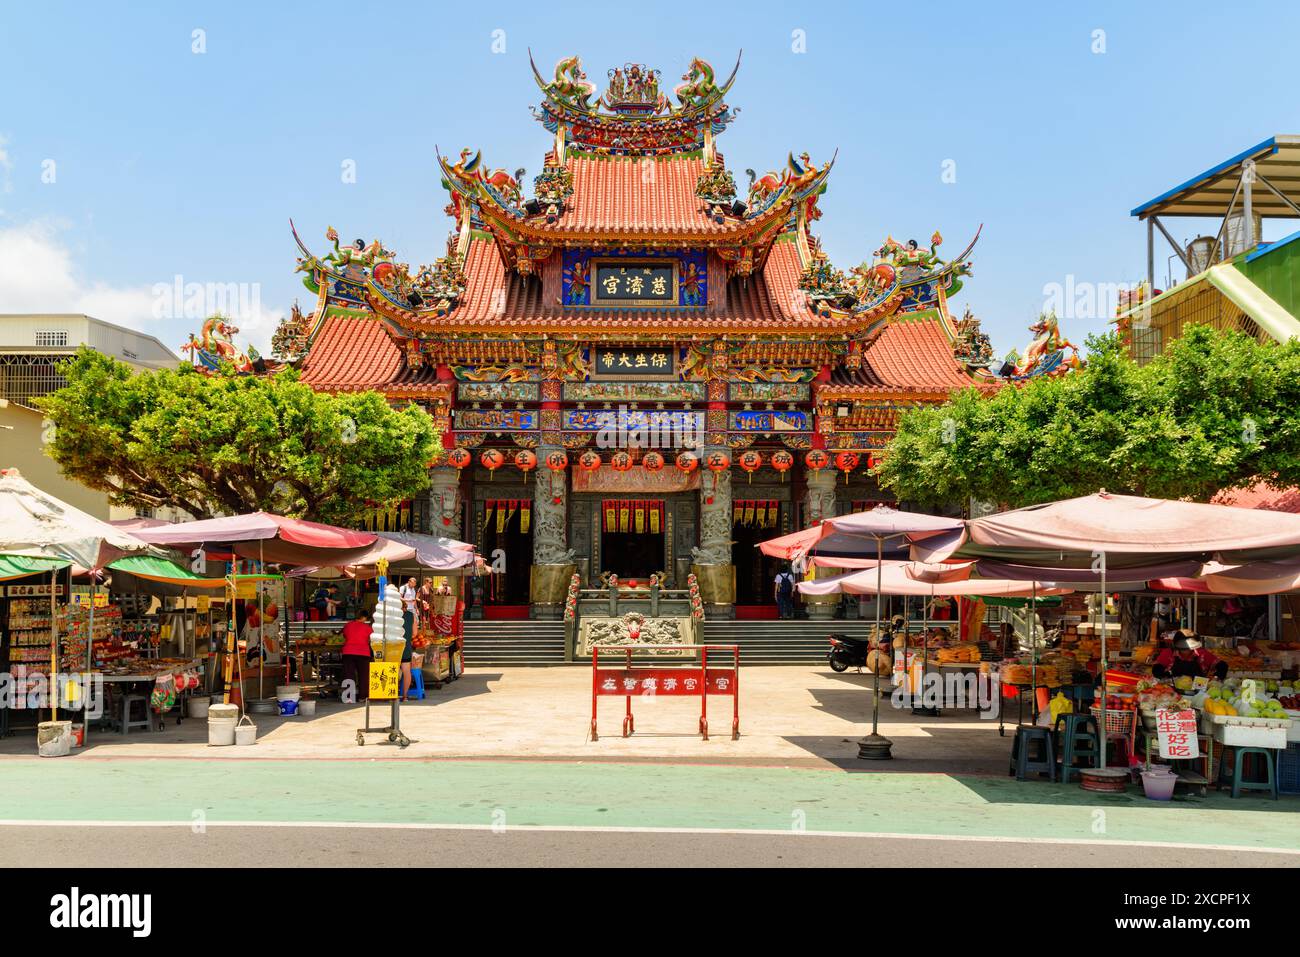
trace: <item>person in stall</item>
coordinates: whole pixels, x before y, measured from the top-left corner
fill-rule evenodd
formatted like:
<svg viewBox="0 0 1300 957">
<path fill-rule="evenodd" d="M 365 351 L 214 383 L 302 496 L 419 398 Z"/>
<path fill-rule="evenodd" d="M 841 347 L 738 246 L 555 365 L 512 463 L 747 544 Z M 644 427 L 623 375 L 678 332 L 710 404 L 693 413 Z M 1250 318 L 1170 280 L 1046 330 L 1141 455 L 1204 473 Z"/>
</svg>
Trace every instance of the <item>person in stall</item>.
<svg viewBox="0 0 1300 957">
<path fill-rule="evenodd" d="M 341 690 L 345 703 L 350 680 L 354 702 L 368 699 L 369 673 L 372 656 L 371 640 L 372 630 L 366 610 L 358 603 L 354 611 L 354 618 L 343 626 L 343 643 L 340 654 L 342 664 L 341 675 L 344 686 Z"/>
<path fill-rule="evenodd" d="M 1152 673 L 1156 678 L 1199 677 L 1212 677 L 1222 681 L 1226 676 L 1228 669 L 1227 663 L 1219 660 L 1216 656 L 1204 648 L 1199 638 L 1190 629 L 1182 629 L 1173 633 L 1172 647 L 1161 651 L 1153 662 Z"/>
</svg>

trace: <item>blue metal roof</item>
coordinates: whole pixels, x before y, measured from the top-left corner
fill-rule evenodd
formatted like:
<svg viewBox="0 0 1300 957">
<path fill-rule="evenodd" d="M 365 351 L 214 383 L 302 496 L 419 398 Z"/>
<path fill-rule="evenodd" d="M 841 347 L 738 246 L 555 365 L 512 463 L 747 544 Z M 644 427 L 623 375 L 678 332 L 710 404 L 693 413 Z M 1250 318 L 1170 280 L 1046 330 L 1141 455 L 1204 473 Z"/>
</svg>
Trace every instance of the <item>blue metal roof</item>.
<svg viewBox="0 0 1300 957">
<path fill-rule="evenodd" d="M 1186 201 L 1194 198 L 1200 189 L 1207 186 L 1250 158 L 1258 162 L 1263 158 L 1276 154 L 1282 145 L 1292 146 L 1295 141 L 1295 137 L 1281 137 L 1284 143 L 1278 144 L 1279 136 L 1273 136 L 1188 180 L 1176 187 L 1133 209 L 1131 215 L 1137 217 L 1154 212 L 1160 212 L 1164 207 L 1173 205 L 1176 200 Z M 1210 215 L 1206 213 L 1186 212 L 1182 215 Z"/>
</svg>

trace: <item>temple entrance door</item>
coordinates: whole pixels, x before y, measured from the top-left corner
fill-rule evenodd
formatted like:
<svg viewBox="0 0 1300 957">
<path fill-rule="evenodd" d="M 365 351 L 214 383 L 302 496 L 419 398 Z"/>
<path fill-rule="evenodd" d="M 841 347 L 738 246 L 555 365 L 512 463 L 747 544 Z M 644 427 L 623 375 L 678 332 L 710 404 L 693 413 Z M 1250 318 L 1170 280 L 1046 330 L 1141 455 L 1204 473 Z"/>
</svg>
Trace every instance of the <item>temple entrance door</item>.
<svg viewBox="0 0 1300 957">
<path fill-rule="evenodd" d="M 502 606 L 528 607 L 530 599 L 530 568 L 532 564 L 533 546 L 531 500 L 497 499 L 485 501 L 482 506 L 482 537 L 480 553 L 492 571 L 484 597 L 485 607 Z M 528 528 L 524 530 L 524 509 L 528 510 Z"/>
<path fill-rule="evenodd" d="M 738 618 L 776 618 L 777 614 L 774 592 L 775 578 L 783 563 L 778 559 L 763 555 L 756 546 L 760 542 L 775 537 L 780 531 L 775 514 L 770 518 L 757 516 L 757 507 L 742 512 L 732 529 L 732 557 L 736 578 L 736 613 Z M 736 502 L 742 509 L 748 503 Z M 774 501 L 771 506 L 774 513 L 777 505 Z M 768 505 L 765 501 L 763 506 L 765 514 Z"/>
<path fill-rule="evenodd" d="M 601 503 L 601 571 L 615 573 L 621 581 L 634 580 L 644 581 L 653 573 L 665 573 L 665 521 L 664 502 L 657 500 L 606 500 Z"/>
</svg>

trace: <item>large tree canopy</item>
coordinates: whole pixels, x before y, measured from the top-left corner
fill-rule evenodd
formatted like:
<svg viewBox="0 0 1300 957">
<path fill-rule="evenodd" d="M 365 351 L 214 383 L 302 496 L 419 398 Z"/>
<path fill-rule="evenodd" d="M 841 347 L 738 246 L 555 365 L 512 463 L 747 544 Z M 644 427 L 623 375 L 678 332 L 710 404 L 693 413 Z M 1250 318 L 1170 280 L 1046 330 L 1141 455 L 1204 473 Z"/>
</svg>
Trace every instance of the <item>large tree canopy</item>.
<svg viewBox="0 0 1300 957">
<path fill-rule="evenodd" d="M 62 368 L 69 384 L 40 402 L 54 426 L 47 450 L 67 476 L 106 493 L 115 504 L 137 507 L 176 506 L 198 517 L 263 510 L 342 525 L 354 525 L 369 507 L 415 496 L 427 488 L 427 464 L 434 457 L 437 434 L 431 418 L 416 405 L 394 410 L 378 393 L 317 394 L 290 370 L 271 377 L 202 374 L 191 367 L 138 373 L 116 360 L 84 348 Z"/>
<path fill-rule="evenodd" d="M 1170 498 L 1210 499 L 1217 491 L 1262 480 L 1279 487 L 1300 483 L 1300 343 L 1262 344 L 1244 334 L 1194 326 L 1157 358 L 1142 367 L 1131 361 L 1114 335 L 1090 339 L 1087 367 L 1064 376 L 1036 379 L 986 397 L 971 389 L 953 396 L 947 404 L 906 412 L 875 474 L 899 499 L 926 507 L 964 503 L 971 498 L 1017 507 L 1086 494 L 1104 487 L 1110 491 Z"/>
</svg>

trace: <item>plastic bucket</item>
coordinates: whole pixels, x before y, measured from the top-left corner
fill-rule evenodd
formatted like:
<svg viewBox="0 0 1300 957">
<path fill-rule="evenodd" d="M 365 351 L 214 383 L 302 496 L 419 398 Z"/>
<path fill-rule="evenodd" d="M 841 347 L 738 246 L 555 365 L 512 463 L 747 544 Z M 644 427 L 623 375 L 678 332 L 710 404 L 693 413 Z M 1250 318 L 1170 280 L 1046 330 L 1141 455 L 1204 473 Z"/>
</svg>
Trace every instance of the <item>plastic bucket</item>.
<svg viewBox="0 0 1300 957">
<path fill-rule="evenodd" d="M 301 685 L 297 684 L 290 684 L 292 685 L 277 686 L 275 690 L 275 695 L 276 699 L 281 701 L 288 700 L 299 700 L 301 696 Z"/>
<path fill-rule="evenodd" d="M 85 725 L 81 723 L 74 723 L 71 728 L 72 738 L 72 746 L 74 749 L 83 747 L 85 738 Z"/>
<path fill-rule="evenodd" d="M 282 716 L 291 716 L 297 714 L 299 702 L 297 699 L 281 699 L 279 702 L 279 714 Z"/>
<path fill-rule="evenodd" d="M 211 703 L 209 699 L 204 697 L 189 697 L 187 705 L 187 713 L 190 718 L 205 718 L 208 716 Z"/>
<path fill-rule="evenodd" d="M 304 716 L 314 716 L 316 712 L 316 699 L 300 699 L 297 708 L 298 714 Z"/>
<path fill-rule="evenodd" d="M 256 740 L 257 729 L 246 714 L 233 731 L 234 743 L 242 746 L 255 744 Z"/>
<path fill-rule="evenodd" d="M 229 746 L 235 744 L 235 734 L 236 720 L 232 718 L 225 719 L 221 718 L 213 718 L 210 713 L 208 721 L 208 746 Z"/>
<path fill-rule="evenodd" d="M 1169 801 L 1172 797 L 1177 779 L 1176 774 L 1170 772 L 1142 771 L 1141 776 L 1146 797 L 1153 800 Z"/>
</svg>

